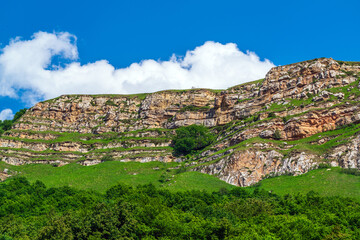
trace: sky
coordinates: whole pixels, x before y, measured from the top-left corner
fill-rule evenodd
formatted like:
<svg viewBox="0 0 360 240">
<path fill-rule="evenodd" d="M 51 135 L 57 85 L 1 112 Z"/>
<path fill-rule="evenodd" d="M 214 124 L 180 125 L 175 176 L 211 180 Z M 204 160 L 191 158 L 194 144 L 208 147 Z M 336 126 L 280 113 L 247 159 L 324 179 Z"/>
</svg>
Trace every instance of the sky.
<svg viewBox="0 0 360 240">
<path fill-rule="evenodd" d="M 64 94 L 118 93 L 123 94 L 142 92 L 151 92 L 165 89 L 184 88 L 226 88 L 245 82 L 262 78 L 271 67 L 322 57 L 331 57 L 338 60 L 353 61 L 360 61 L 360 1 L 306 1 L 237 1 L 233 0 L 211 1 L 187 1 L 142 1 L 138 0 L 126 1 L 107 0 L 97 1 L 36 1 L 2 1 L 0 17 L 0 120 L 11 119 L 14 113 L 23 107 L 31 107 L 37 102 Z"/>
</svg>

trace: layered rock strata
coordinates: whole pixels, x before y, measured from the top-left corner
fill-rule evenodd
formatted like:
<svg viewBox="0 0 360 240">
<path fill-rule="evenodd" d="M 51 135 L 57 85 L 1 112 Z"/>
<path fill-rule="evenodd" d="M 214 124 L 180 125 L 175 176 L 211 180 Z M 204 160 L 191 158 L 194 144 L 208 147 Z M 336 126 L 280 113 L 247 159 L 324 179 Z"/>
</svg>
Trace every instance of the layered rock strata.
<svg viewBox="0 0 360 240">
<path fill-rule="evenodd" d="M 246 186 L 253 184 L 267 176 L 282 174 L 300 174 L 310 170 L 324 161 L 335 166 L 360 168 L 358 143 L 357 126 L 360 122 L 359 85 L 360 63 L 339 62 L 329 58 L 323 58 L 272 68 L 264 79 L 240 85 L 224 90 L 195 89 L 187 90 L 169 90 L 149 94 L 127 95 L 66 95 L 39 103 L 29 109 L 15 125 L 11 131 L 5 133 L 0 139 L 0 154 L 3 161 L 12 164 L 37 163 L 56 163 L 61 165 L 74 161 L 89 165 L 108 160 L 135 161 L 183 161 L 172 156 L 171 139 L 176 128 L 193 124 L 202 124 L 212 129 L 218 136 L 217 141 L 192 158 L 187 164 L 190 169 L 214 175 L 233 185 Z M 353 134 L 346 135 L 341 129 L 346 129 Z"/>
</svg>

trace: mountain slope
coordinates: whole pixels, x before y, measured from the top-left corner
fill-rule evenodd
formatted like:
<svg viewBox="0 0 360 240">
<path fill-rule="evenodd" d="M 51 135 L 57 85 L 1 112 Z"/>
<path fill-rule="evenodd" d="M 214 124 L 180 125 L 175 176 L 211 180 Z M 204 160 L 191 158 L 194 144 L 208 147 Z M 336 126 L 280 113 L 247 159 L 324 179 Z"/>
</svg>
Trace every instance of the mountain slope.
<svg viewBox="0 0 360 240">
<path fill-rule="evenodd" d="M 190 170 L 211 174 L 233 185 L 248 186 L 259 181 L 264 177 L 291 173 L 295 175 L 306 172 L 325 162 L 333 166 L 360 168 L 359 155 L 360 93 L 359 89 L 360 63 L 336 61 L 332 59 L 323 58 L 272 68 L 265 79 L 233 87 L 224 91 L 203 89 L 181 90 L 170 90 L 149 94 L 127 95 L 68 95 L 39 103 L 27 111 L 11 130 L 5 133 L 0 140 L 0 153 L 2 160 L 9 164 L 40 163 L 50 163 L 62 165 L 75 162 L 85 165 L 96 164 L 106 160 L 182 162 Z M 171 139 L 177 127 L 200 123 L 210 128 L 217 136 L 216 142 L 194 155 L 183 158 L 177 158 L 172 155 Z"/>
</svg>

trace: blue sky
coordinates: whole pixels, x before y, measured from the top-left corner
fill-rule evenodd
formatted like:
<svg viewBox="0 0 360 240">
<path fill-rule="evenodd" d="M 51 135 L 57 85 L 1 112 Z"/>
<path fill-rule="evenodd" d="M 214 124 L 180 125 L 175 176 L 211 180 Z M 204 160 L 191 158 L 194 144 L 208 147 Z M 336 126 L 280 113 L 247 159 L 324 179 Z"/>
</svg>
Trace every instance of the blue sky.
<svg viewBox="0 0 360 240">
<path fill-rule="evenodd" d="M 339 60 L 360 61 L 360 24 L 360 1 L 208 1 L 141 1 L 137 0 L 131 1 L 23 1 L 3 1 L 0 17 L 0 49 L 9 45 L 9 40 L 19 36 L 24 40 L 30 40 L 34 34 L 40 31 L 50 33 L 68 32 L 77 38 L 76 44 L 77 52 L 76 61 L 81 65 L 105 60 L 116 69 L 124 68 L 147 59 L 158 61 L 168 61 L 173 54 L 180 57 L 209 41 L 223 44 L 234 43 L 241 52 L 250 50 L 260 57 L 260 62 L 267 58 L 275 65 L 282 65 L 320 57 L 332 57 Z M 15 111 L 36 101 L 57 94 L 57 92 L 48 93 L 43 89 L 39 90 L 32 86 L 16 84 L 17 94 L 10 96 L 0 95 L 0 110 L 9 108 Z M 62 67 L 73 60 L 60 55 L 53 57 L 55 63 Z M 21 94 L 30 90 L 38 93 L 31 102 Z M 131 92 L 136 86 L 120 88 L 119 93 Z M 208 49 L 222 48 L 214 45 Z M 194 87 L 202 87 L 203 82 Z M 3 75 L 2 81 L 8 81 Z M 168 86 L 183 86 L 178 84 Z M 63 93 L 69 93 L 67 88 Z"/>
</svg>

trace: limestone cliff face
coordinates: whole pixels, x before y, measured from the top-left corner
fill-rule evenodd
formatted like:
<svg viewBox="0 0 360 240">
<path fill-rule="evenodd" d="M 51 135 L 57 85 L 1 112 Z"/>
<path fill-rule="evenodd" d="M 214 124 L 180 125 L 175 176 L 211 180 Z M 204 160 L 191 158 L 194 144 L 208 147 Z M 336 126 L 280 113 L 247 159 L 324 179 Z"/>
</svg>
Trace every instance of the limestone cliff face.
<svg viewBox="0 0 360 240">
<path fill-rule="evenodd" d="M 360 120 L 359 88 L 360 64 L 336 61 L 332 59 L 323 58 L 272 68 L 264 79 L 233 87 L 222 91 L 205 89 L 171 90 L 149 94 L 129 95 L 67 95 L 39 103 L 28 110 L 12 129 L 0 138 L 0 155 L 2 160 L 11 164 L 38 163 L 51 163 L 66 164 L 73 161 L 86 165 L 95 164 L 105 160 L 136 161 L 184 161 L 172 156 L 171 139 L 176 128 L 193 124 L 203 124 L 219 135 L 217 141 L 192 158 L 188 165 L 191 169 L 214 175 L 234 185 L 247 186 L 257 182 L 266 176 L 281 174 L 301 174 L 313 168 L 325 160 L 335 166 L 360 168 L 359 138 L 356 130 Z M 352 133 L 345 136 L 339 129 L 345 128 Z"/>
</svg>

